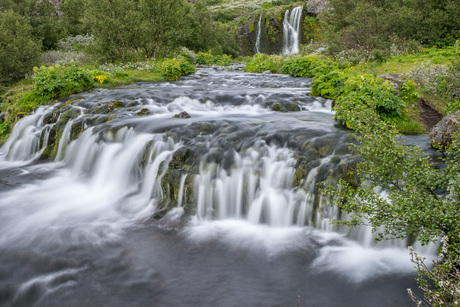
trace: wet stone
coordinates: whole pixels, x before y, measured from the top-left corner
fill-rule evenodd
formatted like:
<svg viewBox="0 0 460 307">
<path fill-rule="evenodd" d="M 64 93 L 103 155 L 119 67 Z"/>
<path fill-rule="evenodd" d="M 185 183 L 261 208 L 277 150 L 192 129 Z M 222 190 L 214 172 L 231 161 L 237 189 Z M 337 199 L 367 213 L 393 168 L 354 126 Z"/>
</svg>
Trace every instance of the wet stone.
<svg viewBox="0 0 460 307">
<path fill-rule="evenodd" d="M 191 118 L 191 116 L 185 111 L 182 112 L 174 115 L 174 118 L 183 118 L 181 119 L 187 118 Z"/>
</svg>

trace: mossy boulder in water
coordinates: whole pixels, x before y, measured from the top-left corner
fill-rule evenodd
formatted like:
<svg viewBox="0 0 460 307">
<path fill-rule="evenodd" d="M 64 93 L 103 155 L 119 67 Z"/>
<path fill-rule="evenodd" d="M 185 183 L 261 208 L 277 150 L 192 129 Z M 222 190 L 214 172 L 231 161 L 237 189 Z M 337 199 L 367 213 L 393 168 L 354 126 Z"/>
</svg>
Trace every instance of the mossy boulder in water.
<svg viewBox="0 0 460 307">
<path fill-rule="evenodd" d="M 149 115 L 151 113 L 149 109 L 145 108 L 143 108 L 136 114 L 140 116 L 146 115 Z"/>
<path fill-rule="evenodd" d="M 191 118 L 191 116 L 185 111 L 183 111 L 179 113 L 174 115 L 174 118 L 181 118 L 183 119 L 187 118 Z"/>
<path fill-rule="evenodd" d="M 301 111 L 301 107 L 298 105 L 292 102 L 277 102 L 279 103 L 275 103 L 271 106 L 271 110 L 273 111 L 280 112 L 296 112 Z"/>
</svg>

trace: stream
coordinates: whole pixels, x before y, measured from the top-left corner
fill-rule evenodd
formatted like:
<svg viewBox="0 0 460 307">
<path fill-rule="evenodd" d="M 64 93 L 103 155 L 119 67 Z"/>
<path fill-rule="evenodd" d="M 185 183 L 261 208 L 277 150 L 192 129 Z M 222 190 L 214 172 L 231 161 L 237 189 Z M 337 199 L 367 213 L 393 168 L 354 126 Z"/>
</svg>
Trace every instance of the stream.
<svg viewBox="0 0 460 307">
<path fill-rule="evenodd" d="M 112 89 L 97 89 L 60 100 L 56 105 L 41 107 L 18 122 L 8 141 L 0 149 L 0 306 L 226 306 L 297 306 L 300 295 L 300 306 L 414 306 L 405 289 L 412 288 L 417 294 L 416 276 L 405 242 L 383 242 L 375 245 L 371 231 L 364 227 L 356 230 L 338 229 L 330 224 L 331 218 L 345 218 L 318 190 L 318 183 L 335 184 L 352 170 L 357 160 L 348 152 L 349 131 L 334 121 L 331 100 L 310 96 L 311 79 L 272 74 L 253 74 L 240 72 L 238 66 L 202 68 L 176 82 L 139 83 Z M 429 150 L 428 135 L 406 138 L 408 143 Z M 433 255 L 433 248 L 418 248 L 422 254 Z"/>
</svg>

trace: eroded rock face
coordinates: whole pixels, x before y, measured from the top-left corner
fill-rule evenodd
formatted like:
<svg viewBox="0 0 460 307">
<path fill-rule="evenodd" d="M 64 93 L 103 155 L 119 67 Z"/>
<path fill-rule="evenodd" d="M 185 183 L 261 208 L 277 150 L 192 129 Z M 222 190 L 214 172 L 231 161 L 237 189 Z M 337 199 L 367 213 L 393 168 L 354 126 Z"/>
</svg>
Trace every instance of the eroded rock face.
<svg viewBox="0 0 460 307">
<path fill-rule="evenodd" d="M 460 111 L 458 111 L 451 115 L 445 117 L 436 125 L 432 128 L 429 135 L 431 139 L 431 143 L 433 147 L 438 147 L 442 149 L 448 148 L 452 142 L 452 137 L 456 134 L 460 132 Z"/>
<path fill-rule="evenodd" d="M 306 3 L 306 8 L 308 13 L 313 15 L 316 16 L 322 12 L 331 10 L 329 3 L 329 0 L 307 0 Z"/>
</svg>

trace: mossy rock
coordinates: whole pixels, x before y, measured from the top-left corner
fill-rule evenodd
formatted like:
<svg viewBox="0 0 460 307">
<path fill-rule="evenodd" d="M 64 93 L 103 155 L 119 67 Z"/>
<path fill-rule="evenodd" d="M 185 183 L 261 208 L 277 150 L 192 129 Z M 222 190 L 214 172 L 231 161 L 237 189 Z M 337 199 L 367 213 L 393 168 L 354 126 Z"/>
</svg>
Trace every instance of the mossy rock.
<svg viewBox="0 0 460 307">
<path fill-rule="evenodd" d="M 74 108 L 76 107 L 66 107 L 62 109 L 61 114 L 58 119 L 57 124 L 63 125 L 61 124 L 64 124 L 65 125 L 69 120 L 74 119 L 80 116 L 81 114 L 81 110 Z"/>
<path fill-rule="evenodd" d="M 169 168 L 171 169 L 175 169 L 190 170 L 195 167 L 196 161 L 196 157 L 194 152 L 190 149 L 186 147 L 181 147 L 175 151 L 169 164 Z"/>
<path fill-rule="evenodd" d="M 44 116 L 43 120 L 43 124 L 48 125 L 48 124 L 52 124 L 56 123 L 59 117 L 59 112 L 55 110 L 54 111 L 49 113 Z"/>
<path fill-rule="evenodd" d="M 151 114 L 150 110 L 146 108 L 143 108 L 136 114 L 140 116 L 147 115 Z"/>
<path fill-rule="evenodd" d="M 194 195 L 193 191 L 194 187 L 194 176 L 188 172 L 183 170 L 177 169 L 169 169 L 161 179 L 161 187 L 163 195 L 161 199 L 158 201 L 156 211 L 154 215 L 154 219 L 160 219 L 173 208 L 177 207 L 179 201 L 180 185 L 181 179 L 185 176 L 182 198 L 182 206 L 186 213 L 191 213 L 192 207 L 191 205 L 194 203 Z"/>
</svg>

